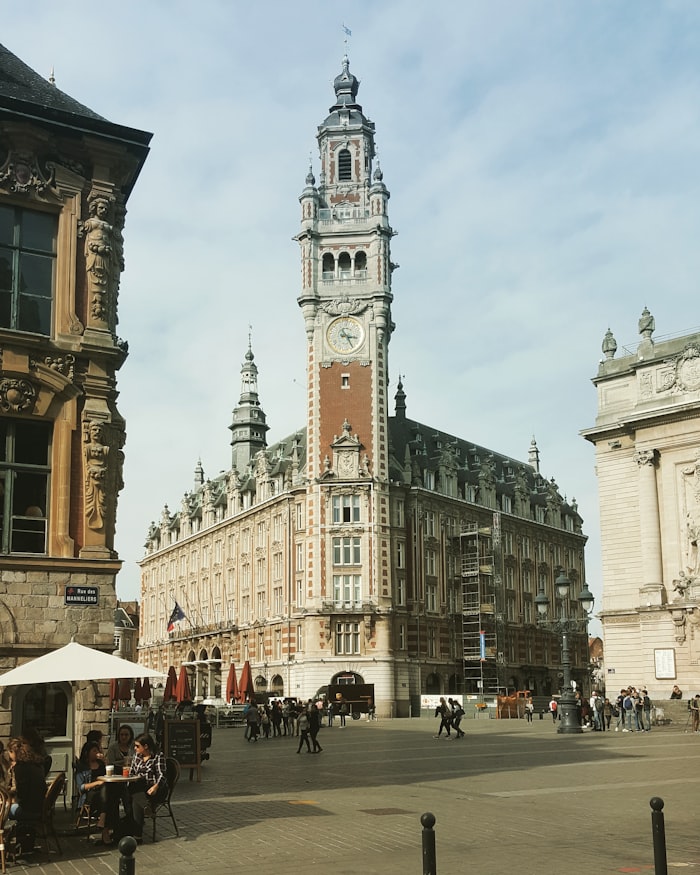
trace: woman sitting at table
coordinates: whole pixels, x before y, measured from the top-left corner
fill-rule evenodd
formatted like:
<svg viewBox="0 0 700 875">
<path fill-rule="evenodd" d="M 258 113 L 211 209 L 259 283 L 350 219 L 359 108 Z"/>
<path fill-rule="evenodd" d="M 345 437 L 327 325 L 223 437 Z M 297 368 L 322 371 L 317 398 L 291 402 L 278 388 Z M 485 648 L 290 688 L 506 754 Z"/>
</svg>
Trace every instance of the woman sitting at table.
<svg viewBox="0 0 700 875">
<path fill-rule="evenodd" d="M 129 765 L 134 754 L 134 733 L 132 727 L 127 724 L 122 724 L 119 728 L 116 740 L 111 743 L 108 748 L 106 754 L 106 760 L 107 764 L 114 765 L 116 773 L 120 773 L 125 764 Z"/>
<path fill-rule="evenodd" d="M 46 788 L 43 759 L 40 755 L 36 754 L 28 743 L 21 739 L 10 739 L 7 748 L 11 764 L 12 780 L 12 793 L 14 800 L 10 809 L 10 818 L 17 820 L 29 819 L 36 820 L 41 818 Z"/>
<path fill-rule="evenodd" d="M 111 841 L 110 832 L 105 823 L 106 812 L 104 798 L 104 784 L 98 779 L 106 774 L 105 762 L 98 741 L 89 741 L 84 746 L 77 766 L 76 779 L 76 784 L 79 795 L 78 806 L 89 805 L 91 817 L 95 812 L 98 816 L 97 824 L 102 830 L 102 841 L 107 844 Z"/>
<path fill-rule="evenodd" d="M 138 735 L 134 742 L 135 755 L 131 767 L 130 774 L 141 779 L 129 785 L 132 796 L 133 814 L 135 829 L 135 837 L 138 842 L 142 842 L 145 809 L 149 804 L 156 805 L 161 802 L 167 797 L 168 789 L 166 777 L 165 759 L 162 753 L 158 752 L 153 738 L 148 733 Z"/>
</svg>

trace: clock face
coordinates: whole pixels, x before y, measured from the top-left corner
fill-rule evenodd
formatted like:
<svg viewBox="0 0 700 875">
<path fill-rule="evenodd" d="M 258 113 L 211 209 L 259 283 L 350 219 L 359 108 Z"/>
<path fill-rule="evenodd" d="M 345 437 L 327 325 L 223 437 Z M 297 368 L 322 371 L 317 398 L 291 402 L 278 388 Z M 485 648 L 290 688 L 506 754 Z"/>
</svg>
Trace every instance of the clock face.
<svg viewBox="0 0 700 875">
<path fill-rule="evenodd" d="M 364 331 L 360 322 L 352 317 L 340 317 L 331 322 L 327 330 L 327 340 L 332 349 L 339 353 L 350 353 L 355 351 L 362 345 L 364 338 Z"/>
</svg>

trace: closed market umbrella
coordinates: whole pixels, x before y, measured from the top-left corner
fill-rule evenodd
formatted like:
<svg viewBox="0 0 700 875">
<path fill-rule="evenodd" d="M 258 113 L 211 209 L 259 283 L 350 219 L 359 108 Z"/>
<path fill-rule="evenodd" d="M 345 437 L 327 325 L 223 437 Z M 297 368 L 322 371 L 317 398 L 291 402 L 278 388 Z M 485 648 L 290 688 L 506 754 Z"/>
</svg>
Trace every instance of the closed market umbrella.
<svg viewBox="0 0 700 875">
<path fill-rule="evenodd" d="M 141 679 L 137 678 L 135 682 L 134 691 L 133 696 L 136 704 L 140 704 L 143 700 L 142 685 Z"/>
<path fill-rule="evenodd" d="M 248 701 L 254 697 L 255 693 L 250 663 L 246 660 L 243 667 L 239 684 L 239 697 L 241 701 Z"/>
<path fill-rule="evenodd" d="M 110 700 L 112 708 L 114 708 L 115 704 L 118 703 L 118 699 L 119 681 L 115 678 L 110 679 Z"/>
<path fill-rule="evenodd" d="M 180 703 L 189 701 L 190 703 L 192 700 L 192 696 L 186 667 L 183 665 L 180 669 L 180 673 L 178 679 L 175 693 L 177 702 Z"/>
<path fill-rule="evenodd" d="M 145 702 L 149 701 L 151 699 L 152 695 L 149 678 L 145 677 L 142 682 L 141 693 L 142 701 Z"/>
<path fill-rule="evenodd" d="M 239 699 L 239 688 L 236 673 L 235 664 L 231 662 L 229 669 L 226 687 L 226 701 L 230 703 L 231 701 Z"/>
<path fill-rule="evenodd" d="M 130 701 L 131 697 L 131 679 L 127 678 L 122 678 L 119 684 L 118 697 L 120 701 L 125 702 Z"/>
<path fill-rule="evenodd" d="M 174 666 L 169 666 L 163 697 L 163 702 L 166 703 L 177 700 L 176 699 L 177 675 Z"/>
</svg>

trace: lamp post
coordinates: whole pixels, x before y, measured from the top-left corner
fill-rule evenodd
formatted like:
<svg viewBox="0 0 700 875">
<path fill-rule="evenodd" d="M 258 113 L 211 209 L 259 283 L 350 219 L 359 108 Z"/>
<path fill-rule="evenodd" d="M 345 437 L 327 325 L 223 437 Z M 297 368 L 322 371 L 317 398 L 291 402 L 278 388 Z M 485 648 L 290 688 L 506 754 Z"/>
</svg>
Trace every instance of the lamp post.
<svg viewBox="0 0 700 875">
<path fill-rule="evenodd" d="M 585 583 L 577 599 L 583 610 L 584 617 L 562 617 L 547 619 L 550 602 L 541 585 L 535 601 L 538 613 L 538 625 L 560 633 L 562 640 L 562 666 L 564 678 L 564 690 L 559 701 L 560 723 L 557 733 L 570 734 L 582 733 L 576 697 L 571 684 L 571 663 L 568 638 L 569 634 L 587 627 L 588 619 L 595 599 Z M 569 594 L 572 585 L 563 568 L 555 581 L 556 594 L 563 602 Z"/>
</svg>

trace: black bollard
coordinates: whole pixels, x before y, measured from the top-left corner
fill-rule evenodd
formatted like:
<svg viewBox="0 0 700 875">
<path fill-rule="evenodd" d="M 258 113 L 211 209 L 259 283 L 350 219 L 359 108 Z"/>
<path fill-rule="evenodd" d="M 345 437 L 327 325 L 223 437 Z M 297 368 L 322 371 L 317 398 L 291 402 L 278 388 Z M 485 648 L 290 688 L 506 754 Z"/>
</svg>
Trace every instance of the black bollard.
<svg viewBox="0 0 700 875">
<path fill-rule="evenodd" d="M 437 875 L 436 862 L 436 857 L 435 834 L 433 830 L 436 820 L 435 816 L 431 812 L 426 812 L 421 817 L 421 822 L 423 826 L 422 837 L 422 845 L 423 875 Z"/>
<path fill-rule="evenodd" d="M 659 797 L 653 797 L 650 801 L 651 811 L 653 845 L 655 875 L 667 875 L 667 859 L 666 848 L 664 815 L 662 810 L 664 806 L 664 801 Z"/>
<path fill-rule="evenodd" d="M 135 871 L 135 860 L 133 856 L 137 846 L 136 839 L 130 836 L 125 836 L 119 841 L 118 848 L 120 853 L 119 866 L 119 875 L 134 875 Z"/>
</svg>

